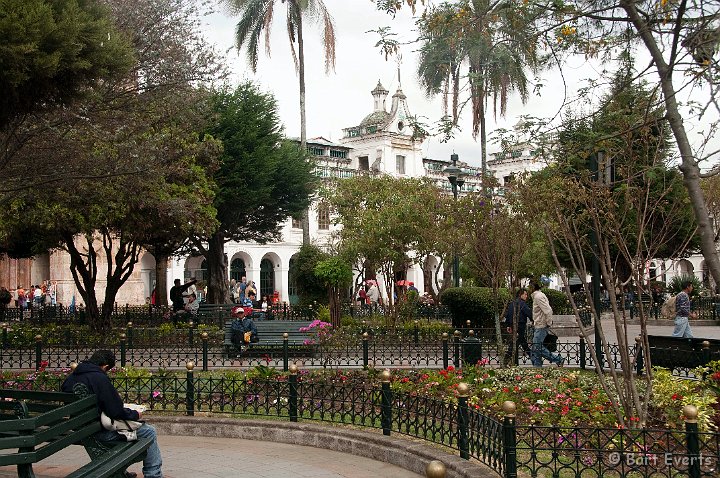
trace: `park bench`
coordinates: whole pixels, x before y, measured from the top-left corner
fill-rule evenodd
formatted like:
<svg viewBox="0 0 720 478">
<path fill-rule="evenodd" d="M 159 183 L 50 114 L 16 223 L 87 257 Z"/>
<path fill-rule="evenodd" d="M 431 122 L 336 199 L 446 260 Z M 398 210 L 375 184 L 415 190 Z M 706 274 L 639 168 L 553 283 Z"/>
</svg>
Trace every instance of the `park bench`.
<svg viewBox="0 0 720 478">
<path fill-rule="evenodd" d="M 224 323 L 227 319 L 231 317 L 231 310 L 239 304 L 212 304 L 202 303 L 194 320 L 199 323 L 210 324 L 215 324 L 219 326 Z M 252 317 L 254 321 L 272 320 L 273 316 L 271 311 L 267 312 L 258 311 L 254 311 Z"/>
<path fill-rule="evenodd" d="M 258 332 L 259 342 L 241 345 L 242 352 L 232 343 L 231 320 L 226 320 L 224 327 L 224 350 L 226 356 L 237 355 L 241 352 L 245 355 L 258 354 L 272 354 L 283 351 L 284 343 L 284 334 L 288 333 L 288 345 L 289 353 L 296 355 L 301 353 L 312 352 L 313 346 L 307 342 L 311 337 L 311 333 L 301 331 L 298 329 L 306 327 L 312 322 L 308 321 L 282 321 L 278 320 L 268 321 L 256 321 L 255 324 Z"/>
<path fill-rule="evenodd" d="M 231 317 L 231 310 L 239 304 L 215 304 L 201 303 L 196 316 L 196 320 L 198 323 L 211 324 L 221 325 L 227 318 Z"/>
<path fill-rule="evenodd" d="M 34 478 L 33 465 L 71 445 L 83 445 L 92 461 L 70 474 L 66 478 L 106 478 L 123 478 L 125 469 L 133 463 L 141 460 L 151 443 L 151 439 L 140 439 L 136 441 L 99 442 L 92 437 L 101 429 L 96 396 L 88 394 L 84 396 L 69 393 L 0 389 L 0 466 L 16 466 L 19 478 Z"/>
<path fill-rule="evenodd" d="M 671 370 L 678 368 L 690 369 L 706 365 L 711 361 L 716 360 L 720 360 L 720 340 L 716 339 L 694 338 L 680 338 L 668 336 L 660 336 L 648 335 L 649 349 L 649 353 L 651 360 L 652 366 L 667 368 Z M 706 347 L 703 342 L 707 342 Z"/>
</svg>

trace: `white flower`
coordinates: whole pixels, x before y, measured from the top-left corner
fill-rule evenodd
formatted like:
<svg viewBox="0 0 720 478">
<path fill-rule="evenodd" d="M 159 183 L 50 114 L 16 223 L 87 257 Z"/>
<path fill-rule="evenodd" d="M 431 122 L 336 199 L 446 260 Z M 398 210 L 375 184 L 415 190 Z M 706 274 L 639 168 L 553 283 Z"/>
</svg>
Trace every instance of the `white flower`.
<svg viewBox="0 0 720 478">
<path fill-rule="evenodd" d="M 491 392 L 491 389 L 487 388 L 483 388 L 482 391 L 485 392 L 489 392 L 487 393 Z"/>
<path fill-rule="evenodd" d="M 540 399 L 539 398 L 536 402 L 536 404 L 541 405 L 542 405 L 546 403 L 544 400 Z"/>
</svg>

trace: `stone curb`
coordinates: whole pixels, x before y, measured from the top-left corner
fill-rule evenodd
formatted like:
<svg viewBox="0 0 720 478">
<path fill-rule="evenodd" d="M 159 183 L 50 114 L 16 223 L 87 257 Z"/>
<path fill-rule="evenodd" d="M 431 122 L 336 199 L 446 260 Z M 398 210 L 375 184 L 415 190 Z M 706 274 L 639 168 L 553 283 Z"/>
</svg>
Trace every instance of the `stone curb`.
<svg viewBox="0 0 720 478">
<path fill-rule="evenodd" d="M 317 447 L 359 456 L 395 465 L 425 477 L 425 468 L 431 460 L 440 460 L 445 464 L 448 478 L 498 478 L 498 474 L 488 467 L 476 461 L 469 461 L 430 446 L 399 438 L 355 430 L 339 426 L 320 425 L 311 423 L 297 423 L 282 421 L 202 417 L 148 416 L 149 422 L 157 429 L 159 434 L 178 436 L 200 436 L 245 439 Z"/>
</svg>

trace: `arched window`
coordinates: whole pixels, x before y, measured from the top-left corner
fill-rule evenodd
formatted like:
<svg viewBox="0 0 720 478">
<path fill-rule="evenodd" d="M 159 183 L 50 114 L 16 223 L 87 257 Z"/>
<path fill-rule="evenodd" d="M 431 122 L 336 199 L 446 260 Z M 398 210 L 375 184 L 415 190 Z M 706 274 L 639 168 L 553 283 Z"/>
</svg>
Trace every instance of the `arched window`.
<svg viewBox="0 0 720 478">
<path fill-rule="evenodd" d="M 274 291 L 274 267 L 272 262 L 268 259 L 263 259 L 260 264 L 260 288 L 258 300 L 264 295 L 271 297 Z"/>
<path fill-rule="evenodd" d="M 231 264 L 230 271 L 230 278 L 235 280 L 237 282 L 241 281 L 242 277 L 246 276 L 246 266 L 244 260 L 240 258 L 234 258 Z"/>
</svg>

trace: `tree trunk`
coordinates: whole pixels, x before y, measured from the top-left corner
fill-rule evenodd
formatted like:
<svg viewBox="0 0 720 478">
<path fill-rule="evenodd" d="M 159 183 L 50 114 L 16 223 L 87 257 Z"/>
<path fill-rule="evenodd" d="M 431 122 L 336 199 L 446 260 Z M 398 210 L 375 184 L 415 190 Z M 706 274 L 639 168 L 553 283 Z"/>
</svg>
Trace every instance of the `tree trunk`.
<svg viewBox="0 0 720 478">
<path fill-rule="evenodd" d="M 481 155 L 481 172 L 482 176 L 481 181 L 483 191 L 483 195 L 487 193 L 486 175 L 487 175 L 487 161 L 486 146 L 487 142 L 486 133 L 485 110 L 485 96 L 484 85 L 480 90 L 479 104 L 480 112 L 479 118 L 480 124 L 480 133 Z"/>
<path fill-rule="evenodd" d="M 221 232 L 217 232 L 210 237 L 208 243 L 207 254 L 204 258 L 207 260 L 208 274 L 208 293 L 207 302 L 213 304 L 220 304 L 229 303 L 229 287 L 227 270 L 228 266 L 227 262 L 227 258 L 224 252 L 225 238 Z"/>
<path fill-rule="evenodd" d="M 619 3 L 627 13 L 654 61 L 658 72 L 666 109 L 666 117 L 673 133 L 682 159 L 680 169 L 683 174 L 683 181 L 689 196 L 697 222 L 701 251 L 711 274 L 716 283 L 720 283 L 720 263 L 715 244 L 715 237 L 700 184 L 700 171 L 695 159 L 683 122 L 678 106 L 672 77 L 674 65 L 667 64 L 657 43 L 647 23 L 640 17 L 633 2 L 629 0 L 623 0 Z"/>
<path fill-rule="evenodd" d="M 155 295 L 155 306 L 168 306 L 167 273 L 168 259 L 167 255 L 164 254 L 156 256 L 156 263 L 155 272 L 156 276 Z"/>
<path fill-rule="evenodd" d="M 298 11 L 297 19 L 298 60 L 299 80 L 300 123 L 301 121 L 300 136 L 300 146 L 303 153 L 307 152 L 306 114 L 305 99 L 305 81 L 303 27 L 301 14 Z M 309 208 L 304 211 L 302 219 L 302 235 L 303 245 L 309 245 L 310 241 L 309 220 L 310 210 Z"/>
<path fill-rule="evenodd" d="M 97 264 L 98 254 L 95 248 L 95 235 L 85 235 L 88 253 L 81 253 L 75 246 L 74 237 L 69 235 L 64 238 L 66 248 L 71 258 L 70 269 L 79 292 L 85 304 L 86 316 L 91 328 L 95 331 L 103 333 L 109 332 L 112 326 L 111 320 L 117 293 L 131 275 L 135 265 L 138 261 L 140 248 L 137 244 L 124 242 L 122 238 L 106 231 L 102 233 L 103 251 L 106 257 L 104 261 L 107 265 L 106 288 L 102 309 L 99 308 L 95 288 L 97 277 Z M 113 238 L 120 240 L 115 251 Z"/>
<path fill-rule="evenodd" d="M 340 293 L 339 288 L 335 287 L 328 287 L 329 297 L 329 305 L 330 317 L 332 325 L 336 328 L 340 326 L 340 318 L 341 314 L 340 305 Z"/>
</svg>

